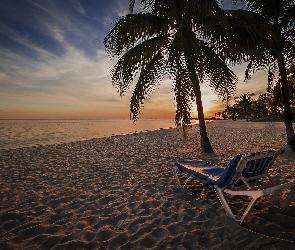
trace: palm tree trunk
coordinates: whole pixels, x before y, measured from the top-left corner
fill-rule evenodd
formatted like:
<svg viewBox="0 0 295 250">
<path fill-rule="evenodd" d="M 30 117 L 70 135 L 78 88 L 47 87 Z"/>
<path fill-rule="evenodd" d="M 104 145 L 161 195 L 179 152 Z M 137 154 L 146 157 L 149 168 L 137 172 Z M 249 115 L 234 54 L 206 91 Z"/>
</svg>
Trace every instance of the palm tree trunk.
<svg viewBox="0 0 295 250">
<path fill-rule="evenodd" d="M 249 115 L 248 108 L 247 106 L 245 112 L 246 110 L 246 121 L 249 122 Z"/>
<path fill-rule="evenodd" d="M 281 79 L 282 87 L 282 93 L 284 108 L 284 122 L 286 127 L 287 145 L 290 146 L 295 152 L 295 139 L 294 130 L 292 124 L 293 117 L 292 110 L 290 104 L 290 98 L 288 85 L 286 68 L 283 55 L 281 54 L 277 60 Z"/>
<path fill-rule="evenodd" d="M 197 76 L 196 75 L 197 81 L 193 81 L 194 89 L 196 98 L 196 102 L 198 115 L 199 124 L 201 140 L 201 145 L 202 153 L 213 153 L 213 149 L 210 143 L 209 139 L 207 135 L 206 126 L 204 117 L 203 108 L 201 97 L 201 93 L 200 89 L 199 80 Z"/>
<path fill-rule="evenodd" d="M 201 149 L 202 153 L 213 153 L 213 149 L 208 138 L 207 133 L 204 115 L 202 102 L 201 97 L 201 93 L 199 79 L 192 64 L 188 62 L 190 62 L 189 55 L 188 58 L 185 54 L 190 79 L 193 85 L 194 90 L 196 99 L 196 101 L 198 116 L 200 132 L 201 142 Z"/>
</svg>

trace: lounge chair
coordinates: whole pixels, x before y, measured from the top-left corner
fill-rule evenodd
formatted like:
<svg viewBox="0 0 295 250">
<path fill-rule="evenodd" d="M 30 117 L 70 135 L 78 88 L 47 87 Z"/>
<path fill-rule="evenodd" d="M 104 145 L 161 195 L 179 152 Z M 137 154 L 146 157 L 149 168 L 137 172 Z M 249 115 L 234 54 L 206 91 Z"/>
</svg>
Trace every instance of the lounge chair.
<svg viewBox="0 0 295 250">
<path fill-rule="evenodd" d="M 282 204 L 282 207 L 287 207 L 293 199 L 295 195 L 295 180 L 285 183 L 280 180 L 278 176 L 271 176 L 269 173 L 269 168 L 273 166 L 274 162 L 280 153 L 280 150 L 269 150 L 247 154 L 240 154 L 234 157 L 228 164 L 226 168 L 223 168 L 202 160 L 185 160 L 177 162 L 175 164 L 174 172 L 178 186 L 181 187 L 180 181 L 178 177 L 178 171 L 182 172 L 188 175 L 188 178 L 184 185 L 192 178 L 195 178 L 213 186 L 218 197 L 229 218 L 233 219 L 240 223 L 244 221 L 258 198 L 274 193 L 280 190 L 291 189 L 291 191 Z M 237 219 L 225 198 L 224 193 L 227 193 L 231 195 L 239 195 L 253 197 L 240 219 Z"/>
</svg>

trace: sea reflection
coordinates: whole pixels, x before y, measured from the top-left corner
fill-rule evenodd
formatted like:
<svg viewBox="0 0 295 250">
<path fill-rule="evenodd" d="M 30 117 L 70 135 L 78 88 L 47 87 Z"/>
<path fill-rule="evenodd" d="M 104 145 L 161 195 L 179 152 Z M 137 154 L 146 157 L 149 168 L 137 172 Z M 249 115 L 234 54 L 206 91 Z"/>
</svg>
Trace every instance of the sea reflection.
<svg viewBox="0 0 295 250">
<path fill-rule="evenodd" d="M 0 120 L 0 149 L 9 149 L 30 146 L 34 146 L 59 143 L 66 142 L 70 142 L 111 136 L 115 135 L 132 133 L 147 130 L 154 130 L 162 128 L 167 128 L 175 126 L 173 119 L 145 119 L 139 120 L 135 125 L 132 121 L 125 119 L 111 119 L 109 120 Z"/>
</svg>

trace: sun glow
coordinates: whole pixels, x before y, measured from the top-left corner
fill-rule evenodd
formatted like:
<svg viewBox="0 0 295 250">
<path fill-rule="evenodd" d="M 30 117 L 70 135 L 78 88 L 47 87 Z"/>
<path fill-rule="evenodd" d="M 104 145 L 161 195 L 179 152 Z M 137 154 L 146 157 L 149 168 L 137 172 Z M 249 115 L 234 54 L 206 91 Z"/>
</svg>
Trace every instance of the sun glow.
<svg viewBox="0 0 295 250">
<path fill-rule="evenodd" d="M 210 117 L 214 116 L 214 110 L 215 106 L 213 102 L 211 101 L 215 99 L 213 99 L 213 96 L 209 95 L 204 95 L 203 97 L 202 95 L 202 100 L 203 110 L 205 117 Z M 197 106 L 195 102 L 193 102 L 192 107 L 192 116 L 194 117 L 198 117 Z"/>
</svg>

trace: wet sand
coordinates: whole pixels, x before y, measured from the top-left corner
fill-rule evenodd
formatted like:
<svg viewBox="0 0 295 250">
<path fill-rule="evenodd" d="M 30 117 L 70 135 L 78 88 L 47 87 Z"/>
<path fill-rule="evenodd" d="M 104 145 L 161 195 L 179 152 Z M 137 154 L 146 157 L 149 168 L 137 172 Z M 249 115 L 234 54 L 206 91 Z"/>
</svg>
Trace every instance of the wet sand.
<svg viewBox="0 0 295 250">
<path fill-rule="evenodd" d="M 295 201 L 286 209 L 279 209 L 280 198 L 284 198 L 284 194 L 259 200 L 245 222 L 241 226 L 227 217 L 212 188 L 197 181 L 190 182 L 186 189 L 178 188 L 172 170 L 175 161 L 182 159 L 201 158 L 223 166 L 236 154 L 258 151 L 266 149 L 286 147 L 285 128 L 283 123 L 248 123 L 244 121 L 217 121 L 207 124 L 208 135 L 216 154 L 200 154 L 198 126 L 194 126 L 189 132 L 188 138 L 184 140 L 181 131 L 174 129 L 167 129 L 67 143 L 9 150 L 0 150 L 0 196 L 1 200 L 0 219 L 0 249 L 223 249 L 295 249 Z M 278 172 L 285 178 L 294 178 L 295 170 L 295 153 L 285 149 L 274 165 L 280 166 Z M 232 200 L 235 212 L 244 206 L 240 200 Z"/>
</svg>

